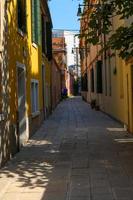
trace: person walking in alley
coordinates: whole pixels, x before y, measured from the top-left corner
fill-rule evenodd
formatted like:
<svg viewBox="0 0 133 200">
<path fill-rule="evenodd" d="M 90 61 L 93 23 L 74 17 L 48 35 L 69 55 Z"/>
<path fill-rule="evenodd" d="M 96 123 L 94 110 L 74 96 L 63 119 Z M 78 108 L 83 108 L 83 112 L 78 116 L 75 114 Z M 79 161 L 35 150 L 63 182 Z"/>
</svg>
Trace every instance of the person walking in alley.
<svg viewBox="0 0 133 200">
<path fill-rule="evenodd" d="M 65 86 L 62 90 L 62 98 L 64 99 L 68 97 L 68 91 L 66 87 Z"/>
</svg>

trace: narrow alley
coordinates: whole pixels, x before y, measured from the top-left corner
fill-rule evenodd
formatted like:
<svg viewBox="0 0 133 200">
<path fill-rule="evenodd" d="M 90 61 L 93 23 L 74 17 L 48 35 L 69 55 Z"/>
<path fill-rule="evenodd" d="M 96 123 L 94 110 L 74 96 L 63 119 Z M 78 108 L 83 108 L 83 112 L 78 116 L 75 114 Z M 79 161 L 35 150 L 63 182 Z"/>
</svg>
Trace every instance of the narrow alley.
<svg viewBox="0 0 133 200">
<path fill-rule="evenodd" d="M 32 138 L 26 146 L 10 161 L 6 165 L 0 172 L 0 200 L 133 200 L 133 137 L 125 132 L 121 125 L 106 115 L 99 111 L 92 110 L 88 104 L 82 101 L 80 97 L 74 97 L 63 101 L 59 104 L 53 114 L 43 124 L 37 133 Z"/>
</svg>

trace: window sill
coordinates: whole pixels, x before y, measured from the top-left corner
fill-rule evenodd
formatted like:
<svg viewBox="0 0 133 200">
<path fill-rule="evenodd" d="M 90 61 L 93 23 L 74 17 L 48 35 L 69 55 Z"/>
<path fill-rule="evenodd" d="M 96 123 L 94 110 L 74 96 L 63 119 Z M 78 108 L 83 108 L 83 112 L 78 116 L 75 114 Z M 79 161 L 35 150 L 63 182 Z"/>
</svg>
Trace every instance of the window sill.
<svg viewBox="0 0 133 200">
<path fill-rule="evenodd" d="M 0 122 L 5 120 L 5 118 L 4 114 L 0 113 Z"/>
<path fill-rule="evenodd" d="M 24 38 L 25 37 L 25 33 L 20 29 L 18 29 L 18 33 L 20 36 Z"/>
<path fill-rule="evenodd" d="M 42 57 L 44 58 L 45 57 L 45 53 L 43 51 L 42 53 Z"/>
<path fill-rule="evenodd" d="M 37 112 L 32 113 L 32 118 L 34 118 L 40 115 L 40 111 L 35 111 Z"/>
<path fill-rule="evenodd" d="M 38 47 L 38 45 L 37 44 L 33 42 L 32 45 L 36 50 Z"/>
</svg>

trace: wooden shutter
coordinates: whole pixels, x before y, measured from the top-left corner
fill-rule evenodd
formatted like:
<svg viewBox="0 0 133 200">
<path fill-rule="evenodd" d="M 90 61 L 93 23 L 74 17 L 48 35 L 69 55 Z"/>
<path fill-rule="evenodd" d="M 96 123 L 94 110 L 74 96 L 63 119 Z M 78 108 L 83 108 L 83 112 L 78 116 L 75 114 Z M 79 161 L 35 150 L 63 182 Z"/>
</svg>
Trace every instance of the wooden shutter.
<svg viewBox="0 0 133 200">
<path fill-rule="evenodd" d="M 35 15 L 36 27 L 36 38 L 37 44 L 41 45 L 41 11 L 40 4 L 40 0 L 36 0 L 36 11 Z"/>
<path fill-rule="evenodd" d="M 32 15 L 32 42 L 36 42 L 35 37 L 35 0 L 32 0 L 32 11 L 31 9 Z"/>
<path fill-rule="evenodd" d="M 40 0 L 32 0 L 32 41 L 36 43 L 37 44 L 41 45 L 41 17 L 40 4 Z"/>
<path fill-rule="evenodd" d="M 35 41 L 34 41 L 37 45 L 38 43 L 38 1 L 40 0 L 34 0 L 34 27 Z"/>
</svg>

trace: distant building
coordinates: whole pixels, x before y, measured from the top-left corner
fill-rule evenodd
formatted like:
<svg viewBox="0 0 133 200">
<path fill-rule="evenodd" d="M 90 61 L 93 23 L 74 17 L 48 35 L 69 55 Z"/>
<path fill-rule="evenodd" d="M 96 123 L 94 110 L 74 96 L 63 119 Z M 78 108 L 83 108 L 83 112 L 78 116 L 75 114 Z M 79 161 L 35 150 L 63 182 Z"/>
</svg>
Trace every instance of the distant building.
<svg viewBox="0 0 133 200">
<path fill-rule="evenodd" d="M 55 41 L 55 39 L 54 39 L 53 48 L 54 48 L 53 51 L 54 53 L 55 45 L 56 45 L 56 51 L 58 50 L 59 52 L 59 48 L 61 48 L 61 46 L 58 45 L 60 44 L 56 44 L 57 40 L 58 41 L 62 39 L 60 38 L 64 38 L 65 49 L 66 53 L 67 72 L 67 76 L 66 85 L 68 89 L 68 93 L 69 95 L 72 94 L 73 88 L 72 89 L 73 85 L 72 82 L 74 82 L 73 76 L 76 79 L 80 79 L 81 75 L 80 64 L 79 47 L 79 40 L 78 36 L 79 32 L 78 31 L 74 31 L 58 30 L 54 30 L 53 33 L 53 38 L 54 38 L 56 38 L 56 42 Z M 71 85 L 71 89 L 70 87 Z M 62 47 L 63 48 L 63 45 Z"/>
<path fill-rule="evenodd" d="M 61 88 L 62 90 L 65 86 L 66 88 L 67 72 L 67 54 L 66 49 L 65 38 L 63 37 L 54 37 L 54 36 L 58 36 L 54 34 L 52 39 L 52 45 L 53 57 L 58 65 L 61 71 Z"/>
</svg>

